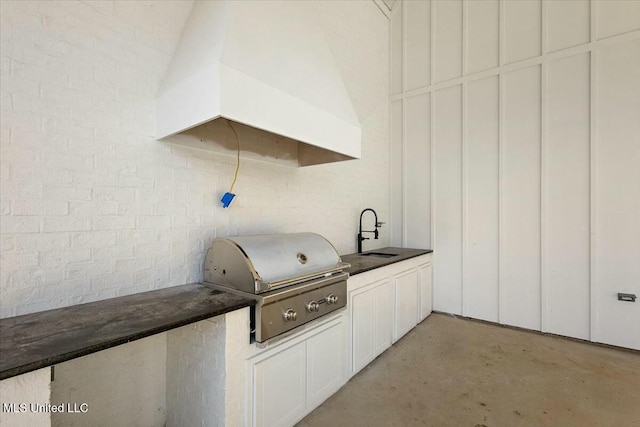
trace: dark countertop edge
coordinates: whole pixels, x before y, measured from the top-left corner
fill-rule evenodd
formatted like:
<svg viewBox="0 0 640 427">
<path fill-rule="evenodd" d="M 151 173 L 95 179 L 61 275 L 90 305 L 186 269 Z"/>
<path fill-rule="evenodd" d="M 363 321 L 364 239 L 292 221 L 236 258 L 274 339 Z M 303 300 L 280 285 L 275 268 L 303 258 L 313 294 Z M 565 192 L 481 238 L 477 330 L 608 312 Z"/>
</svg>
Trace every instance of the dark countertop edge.
<svg viewBox="0 0 640 427">
<path fill-rule="evenodd" d="M 117 338 L 104 341 L 73 351 L 59 354 L 0 371 L 0 381 L 13 377 L 48 367 L 77 358 L 131 342 L 203 320 L 222 315 L 236 310 L 255 305 L 255 300 L 244 299 L 232 304 L 227 305 L 222 309 L 217 309 L 208 313 L 203 313 L 185 318 L 177 321 L 171 322 L 147 329 L 139 332 L 121 336 Z M 89 304 L 99 303 L 99 301 Z"/>
<path fill-rule="evenodd" d="M 342 262 L 349 262 L 349 258 L 364 260 L 370 265 L 364 266 L 357 264 L 352 264 L 351 268 L 347 269 L 350 276 L 354 276 L 366 272 L 420 256 L 432 253 L 434 251 L 430 249 L 396 248 L 398 247 L 384 247 L 384 248 L 368 250 L 363 252 L 363 254 L 374 252 L 400 253 L 397 257 L 387 258 L 361 257 L 361 254 L 356 253 L 341 255 Z"/>
</svg>

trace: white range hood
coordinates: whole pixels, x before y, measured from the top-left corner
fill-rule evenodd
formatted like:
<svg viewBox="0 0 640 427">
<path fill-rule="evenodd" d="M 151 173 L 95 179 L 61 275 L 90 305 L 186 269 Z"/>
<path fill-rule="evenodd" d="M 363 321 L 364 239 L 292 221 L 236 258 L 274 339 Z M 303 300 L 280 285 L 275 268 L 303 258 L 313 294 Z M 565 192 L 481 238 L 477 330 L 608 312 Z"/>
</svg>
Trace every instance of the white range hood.
<svg viewBox="0 0 640 427">
<path fill-rule="evenodd" d="M 310 9 L 304 2 L 284 1 L 196 1 L 157 97 L 157 138 L 164 138 L 220 118 L 227 119 L 261 131 L 261 141 L 278 145 L 277 151 L 286 146 L 298 152 L 286 155 L 302 166 L 361 157 L 361 129 L 342 79 L 322 32 L 309 17 Z M 183 144 L 184 138 L 177 137 L 175 142 Z M 215 125 L 209 129 L 223 128 Z M 271 140 L 263 135 L 272 135 Z"/>
</svg>

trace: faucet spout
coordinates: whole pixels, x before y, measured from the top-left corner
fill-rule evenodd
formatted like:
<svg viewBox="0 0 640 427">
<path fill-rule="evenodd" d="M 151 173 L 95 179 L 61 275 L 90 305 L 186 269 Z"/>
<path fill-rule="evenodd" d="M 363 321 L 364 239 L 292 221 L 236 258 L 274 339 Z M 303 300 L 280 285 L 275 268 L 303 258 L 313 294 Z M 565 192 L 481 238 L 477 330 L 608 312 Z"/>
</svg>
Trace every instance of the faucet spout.
<svg viewBox="0 0 640 427">
<path fill-rule="evenodd" d="M 379 239 L 379 234 L 378 229 L 383 224 L 378 221 L 377 213 L 371 208 L 366 208 L 361 212 L 359 220 L 359 229 L 357 237 L 357 252 L 362 253 L 362 240 L 368 240 L 369 238 L 363 237 L 363 233 L 374 233 L 374 239 Z M 362 230 L 362 219 L 365 212 L 368 211 L 372 212 L 374 216 L 375 224 L 374 230 Z"/>
</svg>

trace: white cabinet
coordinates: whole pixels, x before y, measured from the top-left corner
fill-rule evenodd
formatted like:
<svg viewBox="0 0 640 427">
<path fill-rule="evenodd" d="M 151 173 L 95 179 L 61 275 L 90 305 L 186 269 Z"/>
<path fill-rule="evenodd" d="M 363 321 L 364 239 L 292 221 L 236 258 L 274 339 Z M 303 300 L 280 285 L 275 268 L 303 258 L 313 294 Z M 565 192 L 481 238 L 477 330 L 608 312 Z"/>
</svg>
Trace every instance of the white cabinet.
<svg viewBox="0 0 640 427">
<path fill-rule="evenodd" d="M 418 281 L 419 285 L 418 289 L 419 293 L 419 303 L 418 321 L 420 322 L 432 313 L 432 268 L 430 260 L 428 263 L 418 266 Z"/>
<path fill-rule="evenodd" d="M 392 296 L 390 282 L 385 279 L 351 293 L 349 302 L 351 310 L 352 358 L 352 376 L 368 364 L 391 345 L 392 307 Z"/>
<path fill-rule="evenodd" d="M 304 415 L 305 407 L 306 353 L 305 343 L 303 342 L 277 353 L 270 357 L 255 364 L 253 368 L 255 401 L 255 408 L 254 425 L 268 427 L 287 426 L 291 425 Z"/>
<path fill-rule="evenodd" d="M 396 341 L 416 326 L 418 317 L 418 270 L 414 268 L 395 276 L 391 279 L 394 285 L 395 296 L 393 342 Z"/>
<path fill-rule="evenodd" d="M 350 277 L 348 281 L 350 333 L 349 341 L 351 345 L 349 367 L 351 377 L 357 373 L 430 314 L 432 307 L 432 271 L 431 254 L 425 254 Z"/>
<path fill-rule="evenodd" d="M 307 354 L 307 408 L 310 410 L 318 406 L 342 386 L 344 382 L 345 361 L 344 342 L 344 325 L 340 324 L 328 329 L 312 337 L 306 342 Z"/>
<path fill-rule="evenodd" d="M 346 355 L 346 316 L 340 316 L 309 330 L 304 333 L 267 350 L 248 360 L 249 368 L 251 372 L 249 388 L 249 425 L 269 427 L 290 426 L 304 417 L 340 388 L 346 381 L 345 371 Z"/>
</svg>

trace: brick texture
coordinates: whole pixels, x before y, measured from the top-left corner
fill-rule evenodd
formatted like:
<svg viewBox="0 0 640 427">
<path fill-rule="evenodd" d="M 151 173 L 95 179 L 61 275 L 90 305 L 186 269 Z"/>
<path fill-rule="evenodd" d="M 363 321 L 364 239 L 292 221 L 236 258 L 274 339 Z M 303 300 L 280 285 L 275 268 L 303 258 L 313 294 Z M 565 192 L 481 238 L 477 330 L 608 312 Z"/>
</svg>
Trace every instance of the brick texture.
<svg viewBox="0 0 640 427">
<path fill-rule="evenodd" d="M 219 316 L 172 330 L 167 333 L 167 377 L 166 382 L 167 416 L 167 426 L 198 425 L 224 426 L 225 401 L 225 316 Z"/>
<path fill-rule="evenodd" d="M 118 426 L 163 426 L 166 418 L 166 399 L 167 333 L 162 333 L 55 365 L 55 380 L 51 384 L 51 403 L 57 405 L 61 403 L 87 403 L 88 413 L 51 413 L 52 426 L 74 427 L 107 425 Z"/>
<path fill-rule="evenodd" d="M 232 181 L 236 158 L 154 140 L 155 96 L 191 8 L 191 1 L 99 1 L 1 1 L 1 31 L 1 208 L 2 260 L 0 318 L 119 295 L 203 280 L 202 260 L 214 237 L 236 234 L 312 231 L 324 235 L 343 253 L 354 252 L 358 213 L 367 206 L 376 209 L 382 222 L 388 219 L 389 201 L 388 128 L 388 42 L 387 21 L 372 2 L 304 2 L 325 32 L 362 126 L 362 160 L 299 169 L 243 158 L 234 192 L 239 196 L 230 209 L 222 210 L 219 200 Z M 388 244 L 387 228 L 381 228 L 381 240 L 364 242 L 370 248 Z"/>
</svg>

